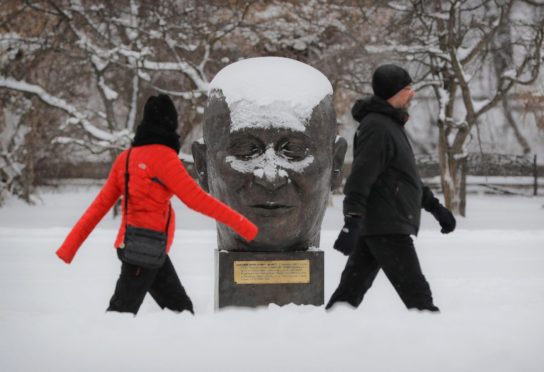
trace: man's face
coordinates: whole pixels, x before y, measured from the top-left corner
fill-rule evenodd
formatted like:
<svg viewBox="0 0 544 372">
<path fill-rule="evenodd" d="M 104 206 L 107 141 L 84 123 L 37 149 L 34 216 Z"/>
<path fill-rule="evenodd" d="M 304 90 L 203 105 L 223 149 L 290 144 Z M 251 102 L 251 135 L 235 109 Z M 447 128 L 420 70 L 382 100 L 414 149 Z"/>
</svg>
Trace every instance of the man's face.
<svg viewBox="0 0 544 372">
<path fill-rule="evenodd" d="M 388 99 L 389 103 L 394 107 L 403 109 L 408 110 L 410 106 L 411 102 L 413 98 L 416 94 L 412 86 L 413 85 L 408 85 L 395 94 L 394 96 Z"/>
<path fill-rule="evenodd" d="M 259 234 L 253 242 L 247 243 L 224 225 L 218 224 L 219 249 L 236 250 L 278 251 L 302 250 L 319 245 L 319 232 L 333 177 L 338 175 L 332 171 L 341 167 L 345 151 L 345 140 L 335 141 L 335 116 L 330 99 L 326 98 L 315 108 L 304 131 L 283 127 L 249 125 L 231 132 L 229 108 L 222 99 L 212 99 L 205 114 L 204 135 L 205 145 L 193 144 L 193 151 L 198 171 L 206 174 L 200 174 L 201 184 L 208 185 L 210 193 L 248 218 L 260 228 Z M 205 160 L 198 154 L 199 148 L 205 151 Z"/>
</svg>

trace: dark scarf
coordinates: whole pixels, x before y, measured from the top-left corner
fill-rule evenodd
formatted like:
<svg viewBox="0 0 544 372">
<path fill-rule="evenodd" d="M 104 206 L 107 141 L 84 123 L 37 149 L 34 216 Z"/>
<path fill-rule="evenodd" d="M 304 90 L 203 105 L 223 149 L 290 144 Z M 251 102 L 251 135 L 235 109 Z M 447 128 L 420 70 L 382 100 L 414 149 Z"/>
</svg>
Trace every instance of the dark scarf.
<svg viewBox="0 0 544 372">
<path fill-rule="evenodd" d="M 178 153 L 179 153 L 181 145 L 180 142 L 180 138 L 175 131 L 170 131 L 165 129 L 158 126 L 144 125 L 143 123 L 138 126 L 132 145 L 134 147 L 152 144 L 161 144 L 167 146 L 171 148 Z"/>
<path fill-rule="evenodd" d="M 361 122 L 365 116 L 371 113 L 380 113 L 392 118 L 396 122 L 402 126 L 409 120 L 409 115 L 407 111 L 403 109 L 399 109 L 392 106 L 386 101 L 374 95 L 367 98 L 357 100 L 352 108 L 352 115 L 355 120 Z"/>
</svg>

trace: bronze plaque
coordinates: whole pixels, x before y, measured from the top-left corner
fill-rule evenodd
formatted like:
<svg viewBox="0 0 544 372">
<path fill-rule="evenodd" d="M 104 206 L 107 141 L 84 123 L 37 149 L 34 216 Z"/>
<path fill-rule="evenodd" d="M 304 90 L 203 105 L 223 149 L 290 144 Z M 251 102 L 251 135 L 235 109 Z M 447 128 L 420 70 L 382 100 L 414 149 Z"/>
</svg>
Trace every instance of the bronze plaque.
<svg viewBox="0 0 544 372">
<path fill-rule="evenodd" d="M 247 261 L 234 261 L 234 280 L 236 284 L 273 284 L 310 283 L 310 260 L 291 260 Z"/>
</svg>

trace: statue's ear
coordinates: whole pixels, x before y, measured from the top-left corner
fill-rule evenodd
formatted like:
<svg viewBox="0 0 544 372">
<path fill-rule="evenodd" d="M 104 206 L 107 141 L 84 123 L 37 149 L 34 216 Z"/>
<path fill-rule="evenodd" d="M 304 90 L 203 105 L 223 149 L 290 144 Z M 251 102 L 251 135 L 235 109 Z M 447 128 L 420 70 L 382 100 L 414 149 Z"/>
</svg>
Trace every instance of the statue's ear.
<svg viewBox="0 0 544 372">
<path fill-rule="evenodd" d="M 337 136 L 334 144 L 333 155 L 333 163 L 331 181 L 331 191 L 341 186 L 343 177 L 342 173 L 342 169 L 346 152 L 348 147 L 347 142 L 343 137 Z"/>
<path fill-rule="evenodd" d="M 195 171 L 196 171 L 199 184 L 205 191 L 209 192 L 208 177 L 207 167 L 206 148 L 206 144 L 202 142 L 196 141 L 192 143 L 192 153 L 194 160 Z"/>
</svg>

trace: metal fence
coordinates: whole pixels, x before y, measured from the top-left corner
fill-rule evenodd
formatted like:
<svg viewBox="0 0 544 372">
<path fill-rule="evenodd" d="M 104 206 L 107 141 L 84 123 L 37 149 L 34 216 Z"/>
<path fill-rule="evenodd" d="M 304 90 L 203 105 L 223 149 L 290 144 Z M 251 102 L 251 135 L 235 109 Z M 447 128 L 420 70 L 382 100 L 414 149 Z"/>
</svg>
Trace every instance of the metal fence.
<svg viewBox="0 0 544 372">
<path fill-rule="evenodd" d="M 494 153 L 492 154 L 472 153 L 467 156 L 467 188 L 485 188 L 490 192 L 508 194 L 538 195 L 539 189 L 539 177 L 541 181 L 544 174 L 544 167 L 538 165 L 538 158 L 536 154 L 523 155 L 501 154 Z M 440 169 L 438 156 L 434 155 L 416 155 L 416 159 L 421 176 L 429 183 L 440 183 Z"/>
<path fill-rule="evenodd" d="M 470 191 L 485 189 L 486 192 L 508 194 L 538 195 L 539 191 L 543 189 L 544 171 L 544 166 L 538 164 L 537 155 L 486 154 L 472 153 L 467 157 L 467 185 Z M 53 184 L 58 179 L 82 178 L 95 179 L 106 179 L 111 163 L 91 163 L 51 163 L 46 167 L 37 167 L 37 173 L 40 184 Z M 416 155 L 416 161 L 421 175 L 425 182 L 436 190 L 440 190 L 440 167 L 437 155 Z M 345 163 L 343 169 L 343 173 L 345 177 L 351 172 L 351 164 Z M 185 162 L 188 170 L 194 177 L 193 164 Z M 336 191 L 341 193 L 341 188 Z"/>
</svg>

